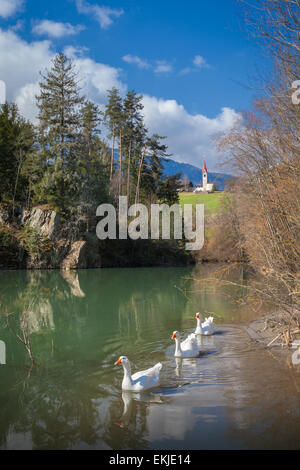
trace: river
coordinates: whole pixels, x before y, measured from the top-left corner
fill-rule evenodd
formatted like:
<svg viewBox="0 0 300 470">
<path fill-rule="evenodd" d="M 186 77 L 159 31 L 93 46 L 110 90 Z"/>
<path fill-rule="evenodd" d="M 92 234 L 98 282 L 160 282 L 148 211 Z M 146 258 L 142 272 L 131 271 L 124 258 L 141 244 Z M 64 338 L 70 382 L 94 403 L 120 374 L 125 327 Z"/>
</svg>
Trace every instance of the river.
<svg viewBox="0 0 300 470">
<path fill-rule="evenodd" d="M 248 337 L 245 326 L 259 315 L 240 301 L 244 294 L 243 288 L 223 287 L 201 288 L 196 279 L 212 275 L 217 266 L 203 265 L 196 268 L 152 268 L 85 270 L 62 273 L 58 271 L 0 271 L 0 339 L 6 343 L 6 365 L 0 365 L 0 449 L 264 449 L 300 449 L 300 372 L 287 361 L 278 361 L 272 353 L 254 342 Z M 196 311 L 215 315 L 216 335 L 202 338 L 200 358 L 175 360 L 174 355 L 175 344 L 170 338 L 174 329 L 186 334 L 194 331 Z M 131 361 L 133 372 L 150 367 L 159 361 L 163 364 L 160 387 L 150 392 L 135 394 L 121 391 L 122 367 L 113 365 L 120 355 L 126 355 Z M 30 338 L 32 352 L 38 366 L 32 367 L 26 349 L 14 333 L 22 335 L 20 323 Z M 242 269 L 236 269 L 233 275 L 241 283 L 246 282 Z M 9 314 L 9 329 L 6 323 L 4 312 Z"/>
</svg>

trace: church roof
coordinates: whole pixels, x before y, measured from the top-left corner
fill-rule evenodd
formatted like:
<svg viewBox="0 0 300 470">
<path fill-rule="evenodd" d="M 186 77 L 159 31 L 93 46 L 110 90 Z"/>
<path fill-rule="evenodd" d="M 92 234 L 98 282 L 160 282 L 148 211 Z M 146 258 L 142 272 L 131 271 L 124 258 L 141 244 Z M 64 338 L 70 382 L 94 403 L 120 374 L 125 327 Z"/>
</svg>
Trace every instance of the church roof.
<svg viewBox="0 0 300 470">
<path fill-rule="evenodd" d="M 204 160 L 203 169 L 202 167 L 202 172 L 203 174 L 205 170 L 207 174 L 207 170 L 206 163 Z"/>
</svg>

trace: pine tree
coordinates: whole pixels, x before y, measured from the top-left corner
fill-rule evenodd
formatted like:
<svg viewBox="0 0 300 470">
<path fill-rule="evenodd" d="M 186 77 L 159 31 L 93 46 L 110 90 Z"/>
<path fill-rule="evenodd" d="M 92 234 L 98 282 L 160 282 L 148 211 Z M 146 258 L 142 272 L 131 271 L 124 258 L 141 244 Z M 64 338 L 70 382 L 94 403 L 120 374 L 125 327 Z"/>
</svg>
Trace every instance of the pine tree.
<svg viewBox="0 0 300 470">
<path fill-rule="evenodd" d="M 34 151 L 34 130 L 32 124 L 25 120 L 21 117 L 15 104 L 4 103 L 0 108 L 0 196 L 0 200 L 5 201 L 12 201 L 13 209 L 16 198 L 20 201 L 24 201 L 26 196 L 26 190 L 28 186 L 28 179 L 23 172 L 24 165 L 29 157 Z"/>
<path fill-rule="evenodd" d="M 30 179 L 30 175 L 27 170 L 29 162 L 35 162 L 36 156 L 35 134 L 33 126 L 30 122 L 26 121 L 22 118 L 20 118 L 19 125 L 19 132 L 16 139 L 16 146 L 14 154 L 16 158 L 17 162 L 17 170 L 15 180 L 13 196 L 13 202 L 12 209 L 14 215 L 14 212 L 16 197 L 22 188 L 23 187 L 22 201 L 26 200 L 25 199 L 25 189 L 26 187 L 29 195 Z"/>
<path fill-rule="evenodd" d="M 141 95 L 137 95 L 134 91 L 129 91 L 126 96 L 124 100 L 124 137 L 123 139 L 125 148 L 123 152 L 127 154 L 127 197 L 130 202 L 130 189 L 131 171 L 132 155 L 137 149 L 140 143 L 141 132 L 143 127 L 143 117 L 140 112 L 143 110 L 143 106 L 141 102 L 143 97 Z"/>
<path fill-rule="evenodd" d="M 161 179 L 161 181 L 159 182 L 157 195 L 160 202 L 166 204 L 171 205 L 179 203 L 179 198 L 178 191 L 182 185 L 180 180 L 181 176 L 181 172 Z"/>
<path fill-rule="evenodd" d="M 38 199 L 51 203 L 57 208 L 63 211 L 67 209 L 78 188 L 79 181 L 77 171 L 76 150 L 79 136 L 81 131 L 79 110 L 83 100 L 79 93 L 76 71 L 72 61 L 60 52 L 53 60 L 51 70 L 45 72 L 40 83 L 40 94 L 37 98 L 39 110 L 39 124 L 38 128 L 41 162 L 44 168 L 44 173 L 42 179 L 36 187 L 36 195 Z"/>
<path fill-rule="evenodd" d="M 135 203 L 139 203 L 140 191 L 141 187 L 146 195 L 156 194 L 159 186 L 163 171 L 163 162 L 166 157 L 170 156 L 167 152 L 167 146 L 160 141 L 166 138 L 158 135 L 159 134 L 154 134 L 150 137 L 147 137 L 144 146 L 140 159 L 139 164 L 137 181 Z"/>
<path fill-rule="evenodd" d="M 86 145 L 88 157 L 91 158 L 93 153 L 95 152 L 95 144 L 96 140 L 95 137 L 99 135 L 101 131 L 99 127 L 101 123 L 102 118 L 102 114 L 97 105 L 90 101 L 86 101 L 83 105 L 81 109 L 81 121 L 82 133 L 85 146 Z"/>
<path fill-rule="evenodd" d="M 81 112 L 82 135 L 80 139 L 80 144 L 79 148 L 80 160 L 79 168 L 81 176 L 81 190 L 78 201 L 80 215 L 87 217 L 88 221 L 94 217 L 97 206 L 107 200 L 109 175 L 107 161 L 109 150 L 103 141 L 99 137 L 100 131 L 99 127 L 102 119 L 102 114 L 97 105 L 88 100 L 82 107 Z"/>
<path fill-rule="evenodd" d="M 104 121 L 109 130 L 112 141 L 111 163 L 110 168 L 110 180 L 112 180 L 113 172 L 114 157 L 115 143 L 116 137 L 122 135 L 121 130 L 123 116 L 122 103 L 122 99 L 117 88 L 114 87 L 110 90 L 108 90 L 108 101 L 105 110 L 104 117 Z"/>
</svg>

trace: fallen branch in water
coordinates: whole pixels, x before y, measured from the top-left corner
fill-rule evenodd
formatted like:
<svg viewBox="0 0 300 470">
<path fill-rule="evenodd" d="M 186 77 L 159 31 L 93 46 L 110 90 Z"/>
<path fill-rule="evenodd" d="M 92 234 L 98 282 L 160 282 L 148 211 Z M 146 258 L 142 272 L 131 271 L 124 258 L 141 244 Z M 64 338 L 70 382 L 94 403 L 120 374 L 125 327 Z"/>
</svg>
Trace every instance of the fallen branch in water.
<svg viewBox="0 0 300 470">
<path fill-rule="evenodd" d="M 284 332 L 284 336 L 286 344 L 286 346 L 290 347 L 291 341 L 290 333 L 288 329 L 287 331 Z"/>
<path fill-rule="evenodd" d="M 26 349 L 32 364 L 32 365 L 36 365 L 36 363 L 34 357 L 32 353 L 30 338 L 30 335 L 28 321 L 27 315 L 28 317 L 28 313 L 25 309 L 23 312 L 20 319 L 20 326 L 22 334 L 22 338 L 15 330 L 12 326 L 10 322 L 10 316 L 14 316 L 8 312 L 6 308 L 5 307 L 4 312 L 7 327 L 20 342 L 24 345 Z M 2 304 L 0 300 L 0 304 L 2 307 Z"/>
<path fill-rule="evenodd" d="M 281 332 L 280 334 L 279 334 L 271 341 L 267 344 L 267 348 L 268 347 L 276 341 L 282 334 Z"/>
</svg>

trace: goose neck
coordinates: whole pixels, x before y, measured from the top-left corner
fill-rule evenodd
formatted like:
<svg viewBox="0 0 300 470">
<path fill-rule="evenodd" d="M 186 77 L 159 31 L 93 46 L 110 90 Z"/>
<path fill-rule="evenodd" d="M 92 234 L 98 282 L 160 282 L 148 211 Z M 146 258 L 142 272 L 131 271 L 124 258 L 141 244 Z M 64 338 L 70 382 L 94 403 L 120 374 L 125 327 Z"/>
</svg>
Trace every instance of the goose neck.
<svg viewBox="0 0 300 470">
<path fill-rule="evenodd" d="M 198 331 L 202 331 L 202 326 L 201 321 L 202 319 L 201 318 L 197 318 L 197 329 Z"/>
<path fill-rule="evenodd" d="M 175 346 L 176 344 L 175 351 L 175 355 L 181 355 L 182 351 L 181 349 L 180 338 L 179 339 L 176 335 L 175 340 Z"/>
<path fill-rule="evenodd" d="M 123 380 L 123 384 L 128 385 L 128 384 L 132 384 L 131 371 L 131 367 L 129 363 L 122 363 L 124 374 Z"/>
</svg>

